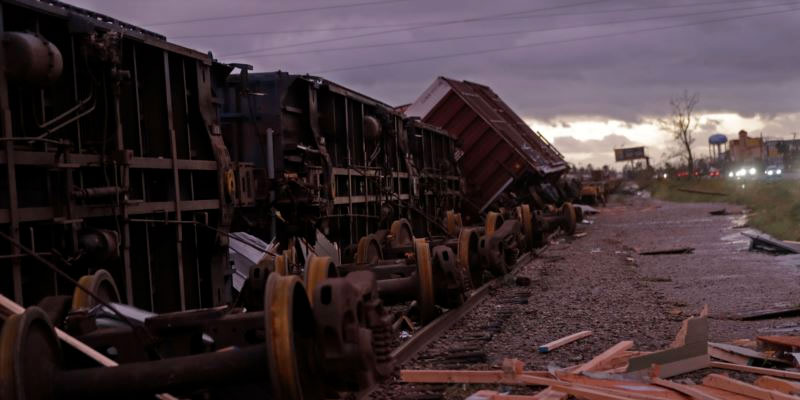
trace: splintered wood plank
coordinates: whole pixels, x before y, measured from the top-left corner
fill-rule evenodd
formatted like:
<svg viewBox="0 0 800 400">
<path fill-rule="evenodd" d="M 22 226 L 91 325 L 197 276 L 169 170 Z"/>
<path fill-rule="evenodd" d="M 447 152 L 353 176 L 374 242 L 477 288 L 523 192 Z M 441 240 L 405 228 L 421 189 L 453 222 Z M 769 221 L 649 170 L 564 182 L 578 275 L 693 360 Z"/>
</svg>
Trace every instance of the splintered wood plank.
<svg viewBox="0 0 800 400">
<path fill-rule="evenodd" d="M 651 383 L 668 388 L 688 396 L 693 399 L 698 400 L 724 400 L 724 397 L 718 397 L 708 393 L 703 392 L 702 390 L 698 389 L 696 385 L 691 385 L 681 384 L 668 380 L 657 378 L 651 378 Z"/>
<path fill-rule="evenodd" d="M 734 354 L 748 358 L 769 361 L 781 364 L 792 365 L 788 362 L 771 356 L 762 352 L 748 348 L 731 344 L 708 342 L 709 347 L 716 348 L 729 353 Z"/>
<path fill-rule="evenodd" d="M 703 385 L 695 385 L 694 389 L 708 395 L 714 396 L 720 399 L 729 400 L 752 400 L 755 398 L 748 396 L 746 396 L 707 386 Z"/>
<path fill-rule="evenodd" d="M 513 375 L 501 370 L 478 371 L 460 370 L 400 370 L 400 379 L 408 383 L 457 383 L 480 384 L 502 383 L 503 384 L 523 384 Z M 525 375 L 547 377 L 551 376 L 549 372 L 543 371 L 522 371 Z"/>
<path fill-rule="evenodd" d="M 547 353 L 553 350 L 573 342 L 592 335 L 592 331 L 585 330 L 556 340 L 546 344 L 538 347 L 538 351 L 541 353 Z"/>
<path fill-rule="evenodd" d="M 756 367 L 720 362 L 711 362 L 709 366 L 715 368 L 739 371 L 762 375 L 773 376 L 797 380 L 800 380 L 800 372 L 795 372 L 769 368 Z"/>
<path fill-rule="evenodd" d="M 577 373 L 591 371 L 595 371 L 597 367 L 612 358 L 617 356 L 623 352 L 632 348 L 634 344 L 633 341 L 628 340 L 620 342 L 605 351 L 591 360 L 577 368 L 575 371 Z"/>
<path fill-rule="evenodd" d="M 735 364 L 744 365 L 748 365 L 751 358 L 740 355 L 728 352 L 719 348 L 708 345 L 708 349 L 709 355 L 714 358 L 727 362 Z"/>
<path fill-rule="evenodd" d="M 792 349 L 800 348 L 800 336 L 758 336 L 757 340 L 773 345 L 784 347 L 788 347 Z"/>
<path fill-rule="evenodd" d="M 591 400 L 629 400 L 633 399 L 642 400 L 665 400 L 659 397 L 641 394 L 637 394 L 633 392 L 626 392 L 623 394 L 618 394 L 614 391 L 607 389 L 569 383 L 547 378 L 523 375 L 518 378 L 529 385 L 544 386 L 548 386 L 560 392 L 563 392 L 579 398 Z"/>
<path fill-rule="evenodd" d="M 533 396 L 534 399 L 539 400 L 565 400 L 570 396 L 566 393 L 560 392 L 549 387 L 544 390 L 540 392 Z"/>
<path fill-rule="evenodd" d="M 710 374 L 703 379 L 703 385 L 709 386 L 742 395 L 753 397 L 762 400 L 797 400 L 796 397 L 780 392 L 774 390 L 766 389 L 719 374 Z"/>
<path fill-rule="evenodd" d="M 527 395 L 523 395 L 501 394 L 495 391 L 485 390 L 481 390 L 469 396 L 466 400 L 536 400 L 535 396 Z"/>
<path fill-rule="evenodd" d="M 557 375 L 558 379 L 567 382 L 584 386 L 607 389 L 617 394 L 626 393 L 631 393 L 657 397 L 662 399 L 677 400 L 685 400 L 686 396 L 676 393 L 669 389 L 646 383 L 635 381 L 627 381 L 604 379 L 596 379 L 581 375 L 559 373 Z"/>
<path fill-rule="evenodd" d="M 800 393 L 800 383 L 777 378 L 772 377 L 768 376 L 760 376 L 754 383 L 755 385 L 766 389 L 775 390 L 785 393 L 790 394 L 795 394 Z"/>
</svg>

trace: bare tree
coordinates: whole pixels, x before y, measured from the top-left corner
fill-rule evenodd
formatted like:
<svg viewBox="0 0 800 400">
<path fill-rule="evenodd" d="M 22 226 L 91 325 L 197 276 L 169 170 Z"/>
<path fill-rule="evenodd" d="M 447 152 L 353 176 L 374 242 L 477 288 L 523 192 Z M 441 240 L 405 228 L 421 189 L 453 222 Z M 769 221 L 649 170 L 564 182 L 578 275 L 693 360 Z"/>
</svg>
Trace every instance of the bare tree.
<svg viewBox="0 0 800 400">
<path fill-rule="evenodd" d="M 692 146 L 695 140 L 694 136 L 694 132 L 700 122 L 695 109 L 699 101 L 699 97 L 697 93 L 689 95 L 688 91 L 684 91 L 682 95 L 674 97 L 670 100 L 671 113 L 669 117 L 660 121 L 662 129 L 670 132 L 679 148 L 679 155 L 687 161 L 688 173 L 690 177 L 694 176 L 694 159 L 692 151 Z"/>
</svg>

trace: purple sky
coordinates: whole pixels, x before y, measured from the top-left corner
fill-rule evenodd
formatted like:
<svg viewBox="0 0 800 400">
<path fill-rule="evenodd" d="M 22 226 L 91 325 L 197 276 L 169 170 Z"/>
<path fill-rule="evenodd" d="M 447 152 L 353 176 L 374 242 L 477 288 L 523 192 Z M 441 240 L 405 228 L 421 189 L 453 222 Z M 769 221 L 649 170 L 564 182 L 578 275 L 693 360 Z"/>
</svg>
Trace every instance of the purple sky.
<svg viewBox="0 0 800 400">
<path fill-rule="evenodd" d="M 686 89 L 700 94 L 702 112 L 758 118 L 766 136 L 787 136 L 800 129 L 795 115 L 800 105 L 800 0 L 557 0 L 327 0 L 289 1 L 233 0 L 223 1 L 189 0 L 70 0 L 72 4 L 92 9 L 161 33 L 177 43 L 203 51 L 210 51 L 222 61 L 254 64 L 256 71 L 284 70 L 296 73 L 315 73 L 394 105 L 412 101 L 439 75 L 476 81 L 491 86 L 524 118 L 541 122 L 534 125 L 548 137 L 548 125 L 560 126 L 557 136 L 571 135 L 575 140 L 559 140 L 565 154 L 598 143 L 617 145 L 619 141 L 655 143 L 638 137 L 636 126 L 668 113 L 668 99 Z M 616 120 L 634 127 L 623 132 L 613 126 L 600 127 L 598 132 L 569 131 L 564 122 Z M 730 125 L 710 125 L 697 140 L 702 143 L 706 134 Z M 247 18 L 205 19 L 261 13 Z M 273 12 L 321 7 L 329 9 L 308 11 Z M 330 8 L 334 6 L 372 2 L 376 4 Z M 178 24 L 168 22 L 206 19 Z M 659 28 L 677 25 L 690 25 L 669 29 Z M 430 58 L 423 61 L 384 64 Z M 347 69 L 370 64 L 368 68 Z M 247 35 L 213 35 L 251 33 Z"/>
</svg>

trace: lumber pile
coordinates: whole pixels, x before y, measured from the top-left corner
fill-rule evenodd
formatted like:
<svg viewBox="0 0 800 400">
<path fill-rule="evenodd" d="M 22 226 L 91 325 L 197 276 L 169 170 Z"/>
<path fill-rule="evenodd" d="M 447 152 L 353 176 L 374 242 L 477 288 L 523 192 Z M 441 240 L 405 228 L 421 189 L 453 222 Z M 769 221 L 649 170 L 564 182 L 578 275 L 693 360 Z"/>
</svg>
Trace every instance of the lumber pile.
<svg viewBox="0 0 800 400">
<path fill-rule="evenodd" d="M 496 384 L 506 386 L 523 386 L 542 390 L 534 394 L 513 394 L 481 389 L 469 396 L 467 400 L 564 400 L 571 398 L 594 400 L 634 399 L 639 400 L 699 400 L 752 399 L 777 400 L 800 399 L 800 372 L 792 369 L 799 367 L 795 355 L 800 348 L 800 336 L 771 336 L 759 337 L 755 340 L 738 340 L 731 343 L 708 342 L 708 311 L 705 307 L 700 315 L 684 320 L 674 342 L 666 349 L 653 352 L 633 351 L 634 342 L 622 341 L 584 363 L 560 369 L 541 371 L 525 369 L 524 363 L 515 359 L 505 359 L 500 370 L 476 371 L 470 370 L 401 370 L 400 377 L 404 382 L 414 383 Z M 550 351 L 589 335 L 587 330 L 544 345 Z M 752 382 L 733 378 L 727 375 L 728 371 L 756 375 Z M 703 376 L 695 381 L 686 378 L 670 380 L 685 373 L 693 373 L 692 377 Z"/>
</svg>

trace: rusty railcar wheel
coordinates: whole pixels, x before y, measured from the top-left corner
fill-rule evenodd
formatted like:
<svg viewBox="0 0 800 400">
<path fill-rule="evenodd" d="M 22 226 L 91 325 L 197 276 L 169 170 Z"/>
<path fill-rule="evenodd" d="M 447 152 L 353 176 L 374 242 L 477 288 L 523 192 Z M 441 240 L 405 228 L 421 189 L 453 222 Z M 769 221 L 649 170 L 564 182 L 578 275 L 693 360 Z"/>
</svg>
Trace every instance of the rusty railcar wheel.
<svg viewBox="0 0 800 400">
<path fill-rule="evenodd" d="M 320 364 L 320 355 L 315 338 L 315 322 L 306 291 L 299 277 L 270 274 L 265 291 L 265 336 L 268 366 L 274 398 L 292 400 L 314 399 L 323 398 L 322 388 L 318 381 Z"/>
<path fill-rule="evenodd" d="M 523 232 L 525 236 L 526 240 L 527 248 L 532 248 L 535 242 L 533 226 L 533 214 L 528 204 L 521 204 L 517 210 L 518 216 L 522 222 Z"/>
<path fill-rule="evenodd" d="M 358 243 L 355 261 L 356 264 L 374 264 L 383 258 L 383 254 L 379 242 L 373 234 L 371 234 L 361 238 Z"/>
<path fill-rule="evenodd" d="M 571 203 L 567 202 L 562 205 L 560 212 L 564 220 L 562 228 L 568 235 L 572 235 L 575 233 L 576 225 L 576 215 L 574 207 Z"/>
<path fill-rule="evenodd" d="M 465 228 L 460 231 L 458 242 L 457 253 L 458 262 L 467 282 L 469 289 L 473 289 L 481 285 L 483 280 L 483 269 L 480 258 L 479 249 L 479 244 L 480 238 L 476 228 Z"/>
<path fill-rule="evenodd" d="M 453 210 L 446 211 L 445 224 L 446 228 L 448 237 L 454 237 L 458 236 L 462 228 L 463 224 L 461 214 L 457 213 Z"/>
<path fill-rule="evenodd" d="M 274 258 L 274 270 L 272 271 L 282 276 L 286 276 L 290 274 L 292 269 L 292 265 L 296 262 L 295 251 L 293 247 L 292 247 L 282 252 L 282 253 Z"/>
<path fill-rule="evenodd" d="M 311 304 L 314 304 L 314 293 L 318 285 L 327 278 L 331 278 L 338 277 L 338 273 L 335 265 L 332 261 L 330 257 L 324 256 L 324 257 L 313 255 L 309 259 L 308 264 L 305 269 L 305 274 L 304 278 L 306 290 Z"/>
<path fill-rule="evenodd" d="M 54 330 L 45 313 L 37 307 L 30 307 L 23 313 L 10 316 L 5 322 L 0 337 L 0 398 L 11 400 L 22 400 L 56 398 L 53 385 L 53 373 L 58 370 L 61 363 L 61 349 Z"/>
<path fill-rule="evenodd" d="M 485 225 L 485 235 L 490 236 L 494 233 L 496 229 L 500 227 L 503 223 L 503 218 L 501 214 L 497 212 L 489 212 L 487 215 Z"/>
<path fill-rule="evenodd" d="M 390 242 L 390 246 L 395 248 L 402 247 L 410 247 L 414 245 L 414 240 L 415 240 L 412 228 L 409 222 L 404 218 L 392 222 L 390 229 L 390 233 L 391 237 Z"/>
<path fill-rule="evenodd" d="M 85 275 L 79 279 L 79 284 L 88 289 L 97 296 L 109 303 L 116 303 L 120 302 L 120 297 L 119 292 L 111 274 L 106 269 L 100 269 L 91 275 Z M 73 290 L 72 310 L 95 307 L 98 304 L 96 300 L 78 286 Z"/>
<path fill-rule="evenodd" d="M 433 268 L 432 264 L 429 244 L 425 239 L 421 238 L 414 241 L 419 281 L 418 305 L 420 312 L 420 319 L 424 324 L 431 321 L 436 317 L 435 298 L 435 288 L 433 278 Z"/>
</svg>

